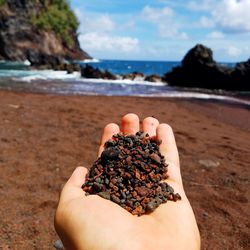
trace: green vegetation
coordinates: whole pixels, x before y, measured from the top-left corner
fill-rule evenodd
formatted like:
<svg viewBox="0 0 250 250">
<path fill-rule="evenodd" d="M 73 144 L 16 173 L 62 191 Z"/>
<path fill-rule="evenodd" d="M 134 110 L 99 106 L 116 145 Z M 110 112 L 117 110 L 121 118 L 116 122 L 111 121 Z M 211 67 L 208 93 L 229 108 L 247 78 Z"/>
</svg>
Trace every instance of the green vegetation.
<svg viewBox="0 0 250 250">
<path fill-rule="evenodd" d="M 77 28 L 79 24 L 77 19 L 66 0 L 39 0 L 39 1 L 43 8 L 39 13 L 31 15 L 31 23 L 35 26 L 40 30 L 51 30 L 55 32 L 58 37 L 62 39 L 62 40 L 70 49 L 74 45 L 74 41 L 73 36 L 76 32 Z"/>
<path fill-rule="evenodd" d="M 6 0 L 0 0 L 0 6 L 4 5 L 6 2 Z"/>
</svg>

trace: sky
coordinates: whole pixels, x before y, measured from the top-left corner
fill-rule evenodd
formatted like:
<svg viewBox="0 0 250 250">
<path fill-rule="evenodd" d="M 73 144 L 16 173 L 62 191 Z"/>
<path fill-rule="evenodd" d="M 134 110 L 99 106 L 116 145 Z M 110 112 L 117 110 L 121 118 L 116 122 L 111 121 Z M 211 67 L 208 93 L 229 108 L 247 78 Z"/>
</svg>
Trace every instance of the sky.
<svg viewBox="0 0 250 250">
<path fill-rule="evenodd" d="M 80 23 L 79 30 L 79 39 L 82 49 L 86 51 L 93 57 L 99 59 L 149 60 L 172 61 L 178 61 L 182 60 L 187 51 L 199 43 L 203 44 L 213 50 L 214 60 L 222 62 L 231 62 L 246 61 L 250 56 L 250 0 L 143 0 L 69 0 L 71 7 L 77 16 Z"/>
</svg>

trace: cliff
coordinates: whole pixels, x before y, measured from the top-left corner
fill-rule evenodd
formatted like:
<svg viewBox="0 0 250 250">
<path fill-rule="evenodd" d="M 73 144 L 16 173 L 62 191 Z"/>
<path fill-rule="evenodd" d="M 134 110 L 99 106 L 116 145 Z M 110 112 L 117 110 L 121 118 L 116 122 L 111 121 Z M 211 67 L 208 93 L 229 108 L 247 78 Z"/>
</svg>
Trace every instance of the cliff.
<svg viewBox="0 0 250 250">
<path fill-rule="evenodd" d="M 78 21 L 75 16 L 66 0 L 0 0 L 0 60 L 7 60 L 20 61 L 29 60 L 32 65 L 56 65 L 61 63 L 65 60 L 81 60 L 91 58 L 88 54 L 81 49 L 78 41 L 77 34 Z"/>
</svg>

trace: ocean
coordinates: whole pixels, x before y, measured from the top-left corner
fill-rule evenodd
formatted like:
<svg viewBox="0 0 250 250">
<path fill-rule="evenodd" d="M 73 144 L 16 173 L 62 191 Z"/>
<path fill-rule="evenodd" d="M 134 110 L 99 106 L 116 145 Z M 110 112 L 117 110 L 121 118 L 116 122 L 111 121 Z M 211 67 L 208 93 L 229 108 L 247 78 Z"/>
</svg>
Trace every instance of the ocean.
<svg viewBox="0 0 250 250">
<path fill-rule="evenodd" d="M 33 70 L 29 69 L 28 62 L 10 62 L 0 61 L 0 90 L 9 90 L 29 92 L 69 95 L 95 95 L 118 96 L 136 96 L 159 97 L 191 98 L 206 99 L 211 99 L 221 101 L 246 105 L 250 105 L 249 93 L 242 95 L 242 93 L 222 91 L 215 91 L 200 89 L 188 89 L 168 86 L 166 83 L 156 82 L 158 83 L 147 82 L 142 78 L 138 78 L 134 80 L 125 80 L 121 79 L 117 80 L 89 79 L 81 78 L 80 73 L 76 72 L 69 74 L 65 71 L 41 70 Z M 135 72 L 140 72 L 146 75 L 155 74 L 163 76 L 166 72 L 170 71 L 173 67 L 180 65 L 180 62 L 165 61 L 140 61 L 118 60 L 93 60 L 91 61 L 77 62 L 82 65 L 87 63 L 102 70 L 107 70 L 117 75 Z M 224 63 L 226 66 L 233 67 L 234 63 Z"/>
</svg>

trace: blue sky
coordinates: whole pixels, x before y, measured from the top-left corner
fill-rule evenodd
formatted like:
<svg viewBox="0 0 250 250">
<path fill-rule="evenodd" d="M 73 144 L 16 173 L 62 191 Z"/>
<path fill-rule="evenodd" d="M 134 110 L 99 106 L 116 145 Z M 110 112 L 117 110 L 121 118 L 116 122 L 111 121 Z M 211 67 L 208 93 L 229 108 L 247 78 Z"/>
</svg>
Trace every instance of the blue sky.
<svg viewBox="0 0 250 250">
<path fill-rule="evenodd" d="M 215 60 L 223 62 L 234 62 L 247 60 L 250 56 L 250 0 L 153 0 L 86 0 L 69 0 L 71 6 L 77 16 L 80 23 L 79 32 L 79 40 L 82 48 L 88 52 L 93 58 L 108 59 L 158 60 L 170 61 L 171 60 L 181 60 L 187 51 L 197 43 L 201 43 L 209 47 L 213 50 Z"/>
</svg>

